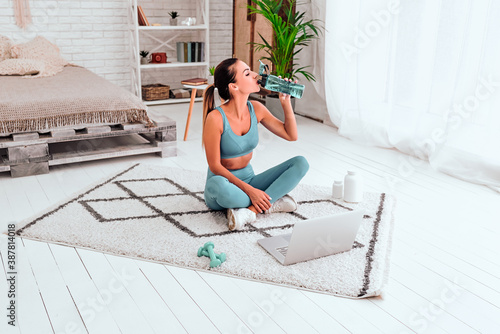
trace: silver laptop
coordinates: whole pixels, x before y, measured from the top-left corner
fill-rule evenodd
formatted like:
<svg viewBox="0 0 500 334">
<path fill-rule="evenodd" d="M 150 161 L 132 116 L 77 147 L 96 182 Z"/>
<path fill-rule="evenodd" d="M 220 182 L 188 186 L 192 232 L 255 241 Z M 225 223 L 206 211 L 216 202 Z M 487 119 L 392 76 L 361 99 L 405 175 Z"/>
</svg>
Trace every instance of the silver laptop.
<svg viewBox="0 0 500 334">
<path fill-rule="evenodd" d="M 363 210 L 355 210 L 349 212 L 305 220 L 295 223 L 292 233 L 260 239 L 258 242 L 261 246 L 278 260 L 282 265 L 288 265 L 351 250 L 357 233 L 362 221 L 364 212 Z"/>
</svg>

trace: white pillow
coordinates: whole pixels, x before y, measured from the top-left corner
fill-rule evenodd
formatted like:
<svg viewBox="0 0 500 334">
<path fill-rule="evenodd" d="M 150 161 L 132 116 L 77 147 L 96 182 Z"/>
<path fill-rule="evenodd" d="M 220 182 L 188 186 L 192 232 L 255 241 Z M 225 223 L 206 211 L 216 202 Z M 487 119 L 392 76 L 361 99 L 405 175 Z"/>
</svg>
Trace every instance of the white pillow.
<svg viewBox="0 0 500 334">
<path fill-rule="evenodd" d="M 33 39 L 25 43 L 17 44 L 11 46 L 11 52 L 12 58 L 37 59 L 51 57 L 59 57 L 59 48 L 53 44 L 45 38 L 41 36 L 38 36 Z"/>
<path fill-rule="evenodd" d="M 7 37 L 2 35 L 0 35 L 0 62 L 6 59 L 7 59 L 11 58 L 10 49 L 12 45 L 12 41 Z"/>
<path fill-rule="evenodd" d="M 38 36 L 30 41 L 25 43 L 13 45 L 10 50 L 12 58 L 23 59 L 30 59 L 43 61 L 45 65 L 44 67 L 36 77 L 45 77 L 54 75 L 62 71 L 64 67 L 68 63 L 65 59 L 61 57 L 59 49 L 56 45 L 53 44 L 45 38 L 41 36 Z"/>
<path fill-rule="evenodd" d="M 41 60 L 29 59 L 7 59 L 0 62 L 0 75 L 18 75 L 20 76 L 37 74 L 43 71 L 45 67 L 45 63 Z"/>
</svg>

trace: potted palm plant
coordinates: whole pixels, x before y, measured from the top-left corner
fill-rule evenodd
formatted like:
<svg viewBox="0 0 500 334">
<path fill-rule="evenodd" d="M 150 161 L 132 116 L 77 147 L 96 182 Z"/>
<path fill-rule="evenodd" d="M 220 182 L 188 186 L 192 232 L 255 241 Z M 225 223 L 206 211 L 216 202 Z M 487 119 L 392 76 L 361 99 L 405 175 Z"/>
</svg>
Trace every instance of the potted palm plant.
<svg viewBox="0 0 500 334">
<path fill-rule="evenodd" d="M 209 76 L 207 82 L 209 85 L 214 83 L 214 78 L 215 66 L 211 66 L 208 68 L 209 74 Z"/>
<path fill-rule="evenodd" d="M 140 52 L 141 60 L 141 64 L 148 64 L 148 60 L 147 57 L 149 54 L 149 52 L 145 50 L 141 50 Z"/>
<path fill-rule="evenodd" d="M 172 11 L 168 13 L 170 16 L 170 25 L 173 26 L 177 26 L 177 17 L 179 16 L 177 11 Z"/>
<path fill-rule="evenodd" d="M 297 54 L 301 52 L 303 48 L 309 45 L 312 40 L 318 38 L 321 28 L 316 24 L 320 21 L 316 19 L 305 20 L 305 12 L 300 12 L 295 10 L 296 0 L 252 0 L 253 5 L 248 5 L 248 8 L 252 14 L 262 15 L 270 24 L 273 30 L 273 34 L 272 41 L 268 41 L 259 33 L 262 43 L 251 43 L 257 51 L 264 50 L 268 55 L 262 58 L 272 64 L 271 74 L 295 80 L 299 74 L 309 81 L 315 81 L 315 77 L 310 72 L 306 71 L 307 66 L 298 67 L 295 63 Z M 279 119 L 284 120 L 283 111 L 277 94 L 270 94 L 266 96 L 266 107 Z"/>
</svg>

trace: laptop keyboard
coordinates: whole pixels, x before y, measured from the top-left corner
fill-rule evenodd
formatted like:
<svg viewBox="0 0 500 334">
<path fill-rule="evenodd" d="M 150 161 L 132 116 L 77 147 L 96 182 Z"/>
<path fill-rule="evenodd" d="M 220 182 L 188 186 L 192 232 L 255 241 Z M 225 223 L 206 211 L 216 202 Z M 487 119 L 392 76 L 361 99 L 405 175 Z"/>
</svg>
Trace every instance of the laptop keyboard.
<svg viewBox="0 0 500 334">
<path fill-rule="evenodd" d="M 284 256 L 286 257 L 287 252 L 288 250 L 288 246 L 283 246 L 285 247 L 279 247 L 275 249 Z"/>
</svg>

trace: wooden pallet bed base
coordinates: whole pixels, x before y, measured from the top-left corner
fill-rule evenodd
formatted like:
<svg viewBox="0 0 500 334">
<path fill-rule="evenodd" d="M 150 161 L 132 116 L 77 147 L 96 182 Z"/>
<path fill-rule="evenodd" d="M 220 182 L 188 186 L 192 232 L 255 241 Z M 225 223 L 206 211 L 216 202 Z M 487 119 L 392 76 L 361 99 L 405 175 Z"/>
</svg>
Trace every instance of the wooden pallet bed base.
<svg viewBox="0 0 500 334">
<path fill-rule="evenodd" d="M 19 177 L 49 173 L 49 166 L 126 156 L 151 153 L 155 153 L 163 158 L 177 155 L 176 134 L 176 122 L 165 117 L 160 121 L 155 121 L 155 126 L 147 127 L 142 124 L 121 124 L 109 126 L 98 126 L 88 127 L 78 130 L 69 129 L 57 130 L 45 133 L 26 133 L 0 137 L 0 172 L 10 172 L 12 177 Z"/>
</svg>

